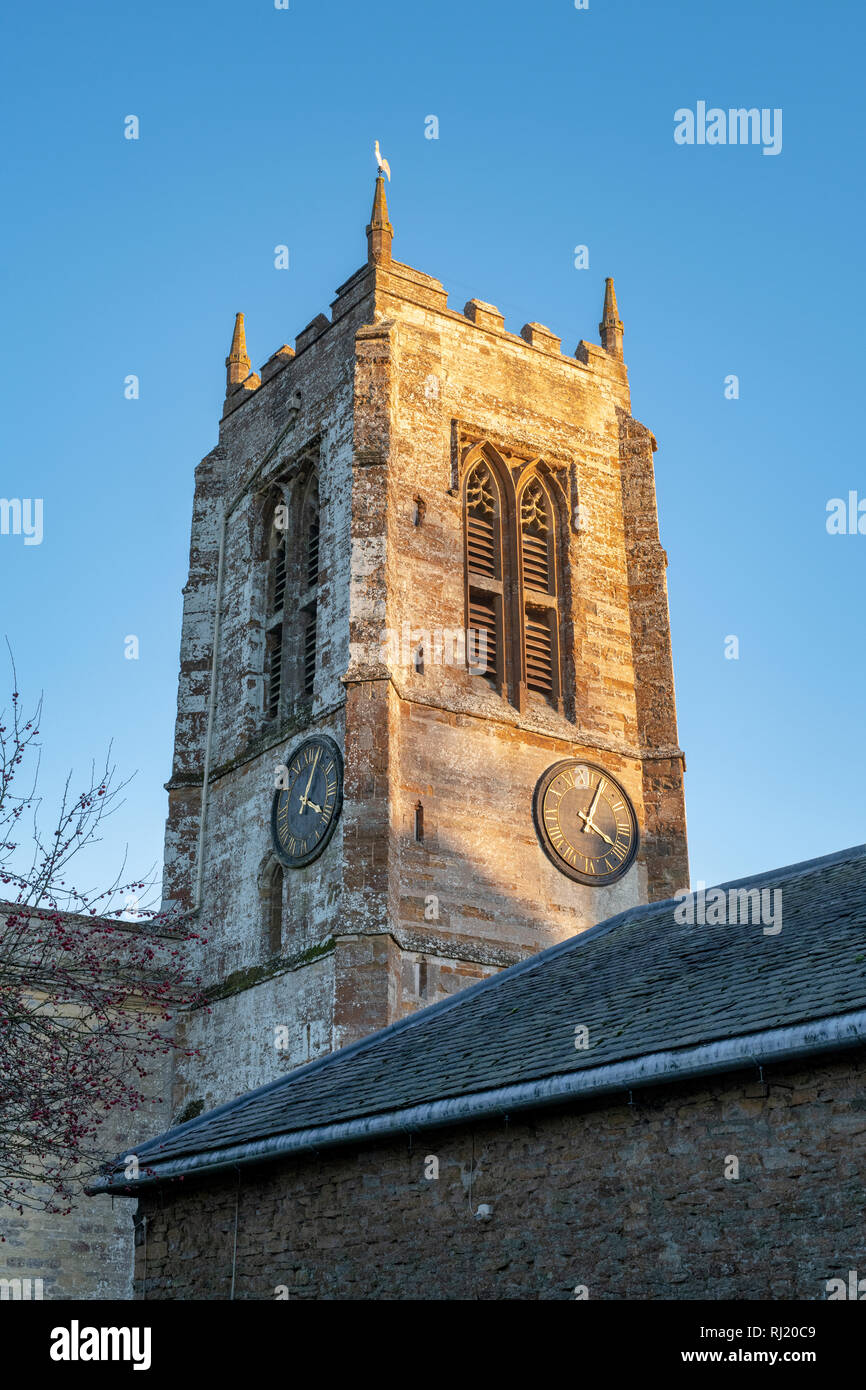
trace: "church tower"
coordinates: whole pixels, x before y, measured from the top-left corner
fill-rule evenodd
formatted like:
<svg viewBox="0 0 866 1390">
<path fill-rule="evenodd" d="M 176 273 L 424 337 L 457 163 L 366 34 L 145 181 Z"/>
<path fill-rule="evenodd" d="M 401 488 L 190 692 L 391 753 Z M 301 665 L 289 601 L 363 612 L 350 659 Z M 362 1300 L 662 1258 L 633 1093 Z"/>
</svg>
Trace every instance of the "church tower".
<svg viewBox="0 0 866 1390">
<path fill-rule="evenodd" d="M 392 259 L 393 233 L 382 175 L 376 180 L 366 263 L 339 288 L 329 316 L 320 315 L 252 374 L 241 313 L 234 324 L 218 445 L 197 466 L 188 583 L 185 587 L 176 737 L 166 838 L 165 897 L 207 937 L 199 966 L 210 1004 L 187 1015 L 186 1036 L 199 1055 L 178 1064 L 174 1118 L 220 1103 L 643 901 L 666 898 L 688 883 L 682 755 L 676 727 L 664 553 L 658 541 L 651 432 L 632 417 L 614 281 L 606 281 L 599 346 L 582 340 L 569 357 L 554 334 L 537 322 L 509 332 L 497 308 L 475 299 L 455 311 L 439 281 Z"/>
</svg>

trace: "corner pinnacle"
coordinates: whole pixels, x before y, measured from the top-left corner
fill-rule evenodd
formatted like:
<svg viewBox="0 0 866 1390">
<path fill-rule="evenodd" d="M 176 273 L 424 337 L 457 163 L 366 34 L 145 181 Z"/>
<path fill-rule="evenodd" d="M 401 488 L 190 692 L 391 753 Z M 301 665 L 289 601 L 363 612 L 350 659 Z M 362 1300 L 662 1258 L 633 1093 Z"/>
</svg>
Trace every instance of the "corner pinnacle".
<svg viewBox="0 0 866 1390">
<path fill-rule="evenodd" d="M 383 175 L 381 171 L 377 176 L 370 222 L 366 229 L 368 244 L 368 263 L 388 265 L 391 260 L 391 245 L 393 237 L 393 228 L 389 220 Z"/>
<path fill-rule="evenodd" d="M 245 337 L 244 316 L 240 311 L 236 316 L 230 352 L 225 361 L 227 372 L 226 390 L 228 395 L 233 389 L 244 381 L 250 372 L 251 362 L 247 353 Z"/>
<path fill-rule="evenodd" d="M 605 282 L 605 291 L 602 320 L 599 326 L 602 347 L 614 357 L 623 360 L 623 324 L 618 315 L 618 310 L 613 278 L 609 276 Z"/>
</svg>

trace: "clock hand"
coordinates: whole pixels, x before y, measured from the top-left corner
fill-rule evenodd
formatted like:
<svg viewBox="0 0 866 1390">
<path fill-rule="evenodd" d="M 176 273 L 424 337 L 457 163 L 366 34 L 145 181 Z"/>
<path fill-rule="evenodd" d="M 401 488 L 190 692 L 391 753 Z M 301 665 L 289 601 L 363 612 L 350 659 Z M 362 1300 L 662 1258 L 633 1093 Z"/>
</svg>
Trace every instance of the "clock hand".
<svg viewBox="0 0 866 1390">
<path fill-rule="evenodd" d="M 589 815 L 579 812 L 579 815 L 586 823 L 583 828 L 585 832 L 591 830 L 597 834 L 609 844 L 613 845 L 614 841 L 598 827 Z"/>
<path fill-rule="evenodd" d="M 300 805 L 302 814 L 307 803 L 307 799 L 311 786 L 316 767 L 321 751 L 321 749 L 318 749 L 314 758 L 305 792 L 300 799 Z"/>
<path fill-rule="evenodd" d="M 301 805 L 304 807 L 309 807 L 319 814 L 322 814 L 322 809 L 321 807 L 304 796 L 301 799 Z"/>
<path fill-rule="evenodd" d="M 586 823 L 583 828 L 585 834 L 592 822 L 605 780 L 601 777 L 597 787 L 589 809 L 587 813 L 578 812 L 579 815 Z"/>
</svg>

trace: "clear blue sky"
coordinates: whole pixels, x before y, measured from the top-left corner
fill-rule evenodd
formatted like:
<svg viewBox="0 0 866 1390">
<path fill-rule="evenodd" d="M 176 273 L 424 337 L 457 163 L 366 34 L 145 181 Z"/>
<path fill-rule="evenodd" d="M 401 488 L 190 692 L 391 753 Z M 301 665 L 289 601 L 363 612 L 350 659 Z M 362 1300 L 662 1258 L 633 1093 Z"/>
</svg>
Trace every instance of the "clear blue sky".
<svg viewBox="0 0 866 1390">
<path fill-rule="evenodd" d="M 854 4 L 740 0 L 724 5 L 595 0 L 582 12 L 569 0 L 411 4 L 314 0 L 178 3 L 146 2 L 20 7 L 7 17 L 3 62 L 5 185 L 3 319 L 4 444 L 0 496 L 45 499 L 43 544 L 0 535 L 1 626 L 14 646 L 24 696 L 45 692 L 43 793 L 52 800 L 69 765 L 81 770 L 112 738 L 120 771 L 139 771 L 90 870 L 93 881 L 113 868 L 125 842 L 139 869 L 161 859 L 194 465 L 214 445 L 234 311 L 243 308 L 254 366 L 329 305 L 335 287 L 363 261 L 377 137 L 394 170 L 389 197 L 397 257 L 442 279 L 457 309 L 471 296 L 498 304 L 513 332 L 529 319 L 546 323 L 571 351 L 582 336 L 597 341 L 604 275 L 615 275 L 636 415 L 654 430 L 662 542 L 667 547 L 681 745 L 685 748 L 692 878 L 715 882 L 863 841 L 864 536 L 827 535 L 826 501 L 866 487 L 859 419 L 863 366 L 863 8 Z M 674 110 L 697 104 L 783 109 L 783 152 L 768 158 L 756 147 L 680 147 L 673 142 Z M 289 245 L 291 269 L 274 270 L 273 247 Z M 140 376 L 140 400 L 124 400 L 124 377 Z M 140 140 L 122 138 L 126 115 L 140 117 Z M 589 270 L 573 268 L 574 245 L 589 246 Z M 139 636 L 140 660 L 123 658 L 127 634 Z M 724 378 L 739 376 L 740 399 L 725 400 Z M 724 659 L 727 635 L 739 636 L 740 660 Z M 439 117 L 439 140 L 425 140 L 425 116 Z"/>
</svg>

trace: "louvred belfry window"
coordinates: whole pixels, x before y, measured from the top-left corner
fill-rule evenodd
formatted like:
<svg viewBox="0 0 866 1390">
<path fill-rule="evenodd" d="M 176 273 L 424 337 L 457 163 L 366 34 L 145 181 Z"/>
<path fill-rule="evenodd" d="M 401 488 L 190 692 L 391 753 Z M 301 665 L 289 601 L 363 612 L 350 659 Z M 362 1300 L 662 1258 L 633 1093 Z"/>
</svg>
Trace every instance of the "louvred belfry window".
<svg viewBox="0 0 866 1390">
<path fill-rule="evenodd" d="M 303 536 L 301 589 L 306 602 L 301 615 L 299 693 L 304 696 L 310 696 L 314 694 L 318 657 L 317 607 L 320 560 L 320 517 L 318 483 L 314 477 L 309 489 L 303 512 Z"/>
<path fill-rule="evenodd" d="M 274 493 L 265 504 L 265 519 L 269 529 L 267 586 L 266 599 L 267 607 L 264 676 L 264 705 L 266 717 L 271 720 L 278 719 L 281 709 L 283 657 L 285 643 L 284 632 L 284 614 L 287 578 L 286 532 L 277 520 L 284 512 L 282 494 Z"/>
<path fill-rule="evenodd" d="M 272 608 L 274 612 L 282 612 L 284 605 L 286 582 L 286 557 L 285 536 L 280 534 L 274 559 Z"/>
<path fill-rule="evenodd" d="M 322 657 L 319 638 L 320 576 L 323 559 L 327 563 L 322 536 L 318 470 L 310 459 L 272 483 L 262 498 L 257 547 L 262 567 L 257 592 L 256 622 L 250 628 L 261 644 L 261 718 L 264 724 L 277 725 L 289 715 L 309 715 L 309 699 L 314 695 Z"/>
<path fill-rule="evenodd" d="M 490 469 L 483 462 L 474 469 L 467 486 L 467 542 L 468 566 L 471 572 L 491 578 L 501 578 L 501 534 L 498 489 Z"/>
<path fill-rule="evenodd" d="M 525 587 L 546 593 L 550 592 L 551 571 L 550 554 L 551 528 L 546 496 L 540 484 L 534 480 L 526 488 L 521 499 L 521 531 L 523 558 L 523 577 Z"/>
<path fill-rule="evenodd" d="M 267 713 L 269 719 L 277 719 L 280 709 L 282 662 L 282 625 L 276 625 L 267 633 L 267 683 L 266 687 Z"/>
<path fill-rule="evenodd" d="M 520 508 L 524 587 L 547 593 L 551 592 L 552 565 L 551 558 L 552 527 L 549 503 L 545 492 L 538 480 L 532 480 L 522 494 Z"/>
<path fill-rule="evenodd" d="M 303 691 L 304 695 L 312 695 L 314 691 L 317 651 L 317 606 L 314 601 L 304 612 L 303 629 L 303 669 L 302 673 Z"/>
<path fill-rule="evenodd" d="M 309 519 L 307 539 L 307 588 L 313 588 L 318 585 L 319 562 L 319 529 L 320 525 L 317 501 Z"/>
<path fill-rule="evenodd" d="M 502 514 L 499 485 L 492 469 L 482 459 L 472 470 L 467 479 L 465 498 L 466 577 L 467 581 L 467 653 L 474 670 L 497 687 L 502 688 L 504 677 Z"/>
<path fill-rule="evenodd" d="M 539 478 L 532 478 L 522 492 L 519 505 L 521 561 L 521 612 L 523 635 L 524 677 L 527 687 L 555 704 L 559 695 L 559 668 L 556 554 L 553 509 L 546 491 Z"/>
<path fill-rule="evenodd" d="M 495 682 L 498 667 L 499 647 L 499 626 L 496 597 L 470 591 L 469 608 L 470 656 L 479 669 L 478 673 Z M 484 669 L 480 670 L 483 653 Z"/>
<path fill-rule="evenodd" d="M 549 620 L 545 615 L 539 614 L 533 617 L 531 610 L 527 613 L 525 625 L 526 677 L 528 687 L 548 697 L 553 695 L 553 665 L 552 638 Z"/>
</svg>

